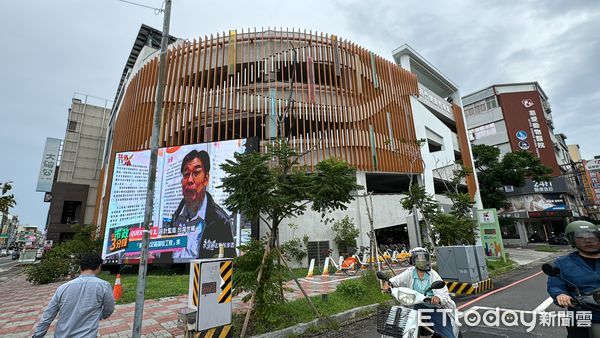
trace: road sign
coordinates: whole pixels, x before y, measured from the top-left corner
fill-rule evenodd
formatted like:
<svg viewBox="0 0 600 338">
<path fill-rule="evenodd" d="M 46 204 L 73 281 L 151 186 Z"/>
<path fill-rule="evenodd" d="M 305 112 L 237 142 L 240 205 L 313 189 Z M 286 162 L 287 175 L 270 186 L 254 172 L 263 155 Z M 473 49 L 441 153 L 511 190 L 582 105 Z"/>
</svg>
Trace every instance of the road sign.
<svg viewBox="0 0 600 338">
<path fill-rule="evenodd" d="M 526 140 L 528 136 L 527 132 L 522 130 L 520 130 L 516 133 L 516 137 L 520 140 Z"/>
<path fill-rule="evenodd" d="M 518 145 L 520 149 L 527 150 L 531 147 L 530 146 L 528 142 L 526 141 L 519 141 Z"/>
</svg>

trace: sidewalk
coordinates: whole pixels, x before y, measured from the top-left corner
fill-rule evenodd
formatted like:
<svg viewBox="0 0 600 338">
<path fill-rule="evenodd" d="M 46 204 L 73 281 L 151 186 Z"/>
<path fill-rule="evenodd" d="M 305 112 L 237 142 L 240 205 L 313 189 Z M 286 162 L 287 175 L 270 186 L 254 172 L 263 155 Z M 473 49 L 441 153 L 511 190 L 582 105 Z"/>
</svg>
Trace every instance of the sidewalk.
<svg viewBox="0 0 600 338">
<path fill-rule="evenodd" d="M 22 274 L 0 284 L 0 337 L 30 337 L 35 325 L 56 289 L 62 282 L 38 286 L 31 284 L 25 280 L 25 276 Z M 184 332 L 177 325 L 178 313 L 187 307 L 187 295 L 149 300 L 145 300 L 143 323 L 143 337 L 182 337 Z M 115 311 L 109 319 L 100 322 L 100 337 L 127 337 L 131 336 L 135 303 L 116 305 Z M 312 280 L 301 279 L 300 283 L 310 296 L 333 292 L 338 284 L 345 280 L 358 277 L 349 277 L 341 273 L 330 277 L 315 276 Z M 285 284 L 294 291 L 286 293 L 286 298 L 290 300 L 298 299 L 303 297 L 302 293 L 293 280 Z M 249 305 L 241 301 L 242 295 L 233 298 L 233 312 L 245 311 Z M 52 337 L 56 320 L 49 330 L 47 337 Z"/>
<path fill-rule="evenodd" d="M 561 251 L 555 252 L 548 252 L 536 251 L 534 245 L 529 247 L 509 247 L 505 248 L 506 253 L 509 254 L 509 258 L 514 261 L 519 265 L 526 265 L 533 262 L 544 259 L 553 255 L 557 254 L 565 254 L 573 250 L 570 246 L 557 246 L 556 248 Z"/>
</svg>

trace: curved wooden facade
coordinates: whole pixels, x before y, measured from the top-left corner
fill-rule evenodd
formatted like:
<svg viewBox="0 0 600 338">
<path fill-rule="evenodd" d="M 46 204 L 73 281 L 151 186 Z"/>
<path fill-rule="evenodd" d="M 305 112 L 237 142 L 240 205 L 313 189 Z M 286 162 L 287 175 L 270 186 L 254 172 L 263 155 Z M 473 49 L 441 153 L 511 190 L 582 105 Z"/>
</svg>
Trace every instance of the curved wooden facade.
<svg viewBox="0 0 600 338">
<path fill-rule="evenodd" d="M 409 95 L 419 95 L 416 76 L 393 63 L 355 44 L 332 35 L 283 30 L 258 32 L 241 30 L 191 41 L 179 42 L 169 48 L 167 59 L 167 73 L 164 100 L 164 122 L 159 146 L 171 146 L 259 136 L 263 143 L 275 137 L 281 130 L 298 150 L 311 154 L 304 157 L 305 164 L 312 168 L 317 162 L 330 156 L 342 158 L 361 171 L 408 173 L 419 173 L 423 170 L 416 139 Z M 149 149 L 155 100 L 158 58 L 156 54 L 127 81 L 113 129 L 111 155 L 123 151 Z M 113 161 L 109 164 L 107 191 L 110 186 Z"/>
<path fill-rule="evenodd" d="M 248 32 L 238 34 L 233 30 L 229 35 L 213 36 L 197 41 L 180 43 L 169 50 L 164 109 L 165 114 L 161 147 L 251 137 L 256 136 L 265 141 L 275 136 L 274 131 L 283 129 L 294 145 L 304 150 L 315 149 L 309 166 L 330 155 L 342 158 L 360 170 L 394 172 L 420 172 L 421 168 L 410 163 L 410 157 L 397 151 L 402 146 L 411 148 L 415 135 L 408 95 L 418 95 L 417 83 L 415 75 L 353 43 L 328 35 L 282 31 Z M 158 58 L 154 57 L 130 78 L 114 127 L 112 152 L 148 149 L 155 98 Z M 371 146 L 373 141 L 378 164 L 375 169 Z M 295 68 L 293 50 L 297 51 L 297 62 Z M 285 126 L 274 126 L 279 121 Z M 374 138 L 369 134 L 372 126 Z"/>
</svg>

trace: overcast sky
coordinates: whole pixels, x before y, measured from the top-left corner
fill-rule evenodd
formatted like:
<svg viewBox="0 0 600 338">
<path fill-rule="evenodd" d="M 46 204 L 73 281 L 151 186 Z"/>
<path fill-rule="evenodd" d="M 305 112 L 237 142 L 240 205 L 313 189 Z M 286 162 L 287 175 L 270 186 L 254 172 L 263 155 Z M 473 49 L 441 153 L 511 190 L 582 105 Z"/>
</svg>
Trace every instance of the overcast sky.
<svg viewBox="0 0 600 338">
<path fill-rule="evenodd" d="M 598 142 L 600 130 L 600 2 L 593 0 L 486 1 L 482 0 L 464 1 L 331 1 L 323 0 L 281 1 L 231 1 L 173 0 L 171 35 L 192 40 L 201 36 L 242 28 L 292 27 L 334 34 L 354 42 L 390 60 L 392 50 L 406 42 L 455 83 L 464 95 L 496 83 L 538 81 L 550 99 L 556 130 L 567 135 L 569 143 L 579 143 L 584 157 L 590 158 L 600 153 Z M 113 99 L 128 55 L 142 23 L 162 30 L 162 15 L 155 15 L 154 11 L 114 0 L 46 1 L 4 1 L 0 14 L 0 29 L 3 33 L 0 57 L 0 182 L 12 180 L 18 205 L 11 212 L 19 215 L 21 222 L 45 226 L 48 204 L 43 202 L 43 193 L 34 192 L 46 137 L 64 138 L 68 108 L 75 92 Z M 162 0 L 132 0 L 153 7 L 162 7 Z"/>
</svg>

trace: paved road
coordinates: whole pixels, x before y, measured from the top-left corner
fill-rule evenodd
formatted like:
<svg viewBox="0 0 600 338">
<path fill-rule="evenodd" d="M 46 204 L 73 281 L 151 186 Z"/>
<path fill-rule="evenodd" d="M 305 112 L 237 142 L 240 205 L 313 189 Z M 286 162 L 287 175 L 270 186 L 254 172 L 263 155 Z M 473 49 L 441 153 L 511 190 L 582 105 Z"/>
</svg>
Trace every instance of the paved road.
<svg viewBox="0 0 600 338">
<path fill-rule="evenodd" d="M 466 298 L 455 299 L 461 311 L 471 310 L 481 315 L 487 310 L 499 308 L 500 319 L 507 310 L 520 310 L 524 312 L 514 312 L 519 316 L 523 316 L 528 322 L 532 322 L 532 311 L 535 309 L 549 311 L 562 311 L 558 306 L 552 305 L 546 292 L 546 276 L 541 271 L 542 261 L 521 267 L 505 276 L 495 284 L 494 290 L 484 295 L 473 296 Z M 497 327 L 486 327 L 483 323 L 475 327 L 464 327 L 460 330 L 465 338 L 484 337 L 488 338 L 507 337 L 566 337 L 566 329 L 557 326 L 553 327 L 538 325 L 531 331 L 527 333 L 527 327 L 523 325 L 506 327 L 501 324 Z M 331 332 L 320 337 L 341 337 L 345 338 L 354 337 L 381 337 L 376 331 L 376 320 L 374 316 L 348 326 L 339 331 Z M 473 319 L 477 316 L 473 313 L 468 317 Z M 512 321 L 509 315 L 507 320 Z M 549 256 L 546 260 L 552 260 Z"/>
<path fill-rule="evenodd" d="M 22 272 L 22 268 L 18 264 L 17 260 L 13 261 L 9 255 L 5 257 L 0 257 L 0 283 Z"/>
</svg>

